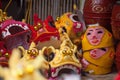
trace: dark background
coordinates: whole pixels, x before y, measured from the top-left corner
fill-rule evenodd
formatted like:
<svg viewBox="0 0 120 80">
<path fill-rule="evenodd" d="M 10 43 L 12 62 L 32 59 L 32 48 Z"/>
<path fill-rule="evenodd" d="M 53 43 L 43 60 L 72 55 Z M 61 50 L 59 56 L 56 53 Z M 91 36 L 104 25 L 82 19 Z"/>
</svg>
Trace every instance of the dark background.
<svg viewBox="0 0 120 80">
<path fill-rule="evenodd" d="M 21 19 L 25 18 L 25 0 L 22 0 L 22 2 L 21 4 L 21 0 L 12 0 L 11 4 L 9 6 L 6 11 L 8 16 L 12 16 L 14 18 L 12 19 L 19 20 L 23 20 Z M 5 7 L 6 7 L 10 0 L 1 0 L 1 7 L 4 12 Z"/>
</svg>

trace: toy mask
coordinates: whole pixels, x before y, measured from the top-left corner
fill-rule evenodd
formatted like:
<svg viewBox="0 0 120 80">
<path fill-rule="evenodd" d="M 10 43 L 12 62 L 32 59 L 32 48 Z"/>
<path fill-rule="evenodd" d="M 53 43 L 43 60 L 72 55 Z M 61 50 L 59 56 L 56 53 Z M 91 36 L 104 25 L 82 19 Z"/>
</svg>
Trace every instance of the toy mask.
<svg viewBox="0 0 120 80">
<path fill-rule="evenodd" d="M 56 79 L 56 78 L 61 76 L 63 74 L 80 74 L 81 70 L 81 66 L 78 55 L 79 53 L 77 50 L 77 49 L 76 45 L 73 44 L 70 39 L 67 39 L 63 40 L 63 41 L 61 45 L 60 44 L 60 49 L 56 49 L 53 47 L 52 46 L 48 47 L 44 47 L 42 50 L 42 54 L 45 54 L 43 55 L 48 56 L 47 61 L 48 59 L 51 69 L 50 68 L 51 73 L 51 77 L 52 79 Z"/>
<path fill-rule="evenodd" d="M 83 65 L 84 67 L 86 72 L 88 72 L 92 74 L 106 74 L 110 72 L 111 72 L 111 68 L 113 63 L 114 55 L 115 53 L 113 44 L 112 39 L 112 34 L 105 29 L 104 27 L 100 26 L 97 24 L 93 25 L 92 25 L 89 27 L 88 28 L 85 33 L 82 39 L 83 56 L 83 61 L 82 59 Z"/>
<path fill-rule="evenodd" d="M 84 26 L 82 21 L 80 21 L 79 16 L 81 15 L 75 14 L 69 12 L 67 13 L 66 13 L 61 16 L 60 15 L 60 19 L 59 17 L 55 23 L 57 29 L 63 28 L 61 29 L 68 34 L 73 43 L 78 43 L 76 42 L 80 43 L 81 41 L 80 35 L 81 37 L 81 35 L 84 31 L 86 29 L 85 26 Z"/>
<path fill-rule="evenodd" d="M 89 27 L 88 27 L 85 33 L 82 38 L 82 45 L 83 51 L 94 49 L 99 48 L 101 48 L 113 46 L 113 43 L 112 34 L 107 30 L 103 27 L 98 25 L 93 25 Z"/>
<path fill-rule="evenodd" d="M 54 20 L 53 22 L 52 16 L 49 16 L 46 18 L 47 19 L 42 22 L 40 18 L 38 18 L 38 15 L 34 15 L 34 24 L 32 28 L 31 26 L 31 29 L 33 33 L 32 36 L 33 34 L 33 39 L 32 40 L 37 43 L 40 41 L 41 42 L 50 40 L 51 37 L 59 38 L 59 34 L 57 30 L 54 25 Z"/>
<path fill-rule="evenodd" d="M 44 48 L 44 45 L 48 46 L 56 44 L 57 43 L 53 43 L 54 42 L 56 42 L 61 43 L 57 40 L 59 40 L 59 33 L 57 29 L 55 27 L 54 22 L 52 16 L 48 16 L 43 22 L 40 18 L 39 19 L 37 14 L 36 13 L 34 16 L 34 24 L 35 25 L 31 26 L 32 36 L 32 40 L 30 41 L 34 41 L 37 45 L 37 46 L 40 50 L 43 46 Z M 52 43 L 51 42 L 52 40 Z"/>
<path fill-rule="evenodd" d="M 11 54 L 12 49 L 18 46 L 23 46 L 24 48 L 28 48 L 29 44 L 30 35 L 30 31 L 26 23 L 18 21 L 13 20 L 12 17 L 8 17 L 6 13 L 7 12 L 3 12 L 0 8 L 0 41 L 1 39 L 0 44 L 0 64 L 3 66 L 8 66 L 8 61 Z"/>
<path fill-rule="evenodd" d="M 113 63 L 114 57 L 115 52 L 113 47 L 108 47 L 110 48 L 105 48 L 93 49 L 89 51 L 84 52 L 83 55 L 83 65 L 85 69 L 85 71 L 91 74 L 106 74 L 111 72 L 111 68 Z"/>
<path fill-rule="evenodd" d="M 19 49 L 17 48 L 15 49 L 13 49 L 12 53 L 12 57 L 11 55 L 9 62 L 9 66 L 8 68 L 4 68 L 0 67 L 0 76 L 4 78 L 2 79 L 9 80 L 47 80 L 45 76 L 43 76 L 40 72 L 40 70 L 48 70 L 49 67 L 48 64 L 42 55 L 37 56 L 32 62 L 23 61 L 19 60 L 22 58 L 20 58 Z"/>
<path fill-rule="evenodd" d="M 66 33 L 67 31 L 67 34 L 71 37 L 73 37 L 69 35 L 71 35 L 71 31 L 76 35 L 78 35 L 85 29 L 83 25 L 80 21 L 77 14 L 67 13 L 66 13 L 64 14 L 59 18 L 58 19 L 55 23 L 56 26 L 59 30 L 59 28 L 63 28 L 63 31 L 64 29 Z"/>
<path fill-rule="evenodd" d="M 7 50 L 11 50 L 16 47 L 18 46 L 22 46 L 27 49 L 29 47 L 29 43 L 31 35 L 30 36 L 31 32 L 28 27 L 26 23 L 18 21 L 16 21 L 12 19 L 9 19 L 7 20 L 2 23 L 1 22 L 0 28 L 1 26 L 0 30 L 1 28 L 2 37 L 5 43 L 6 48 Z"/>
</svg>

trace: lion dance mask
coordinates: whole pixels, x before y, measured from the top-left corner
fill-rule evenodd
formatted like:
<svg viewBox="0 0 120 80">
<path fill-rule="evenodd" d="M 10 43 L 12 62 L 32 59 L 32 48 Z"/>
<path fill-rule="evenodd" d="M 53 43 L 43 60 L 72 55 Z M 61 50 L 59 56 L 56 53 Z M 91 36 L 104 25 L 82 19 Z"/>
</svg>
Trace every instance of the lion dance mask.
<svg viewBox="0 0 120 80">
<path fill-rule="evenodd" d="M 4 13 L 0 8 L 0 14 L 1 12 L 0 17 L 0 41 L 1 39 L 0 46 L 0 51 L 1 49 L 0 53 L 1 57 L 0 55 L 0 62 L 7 63 L 6 61 L 8 61 L 8 59 L 11 53 L 12 49 L 17 47 L 19 46 L 23 46 L 26 50 L 29 46 L 31 34 L 31 30 L 30 32 L 28 25 L 26 23 L 19 21 L 15 21 L 17 20 L 12 19 L 12 17 L 8 17 L 5 11 Z M 1 63 L 0 64 L 3 65 L 5 64 L 3 64 Z M 6 59 L 5 57 L 6 55 Z"/>
<path fill-rule="evenodd" d="M 81 38 L 80 38 L 82 34 L 85 30 L 86 29 L 84 23 L 81 19 L 83 17 L 79 18 L 79 16 L 83 15 L 82 14 L 78 15 L 80 14 L 74 14 L 70 12 L 66 13 L 65 13 L 56 20 L 55 24 L 57 29 L 60 30 L 61 29 L 68 34 L 73 43 L 76 43 L 74 44 L 78 45 L 78 48 L 80 43 L 81 45 Z"/>
<path fill-rule="evenodd" d="M 56 80 L 61 76 L 64 74 L 78 74 L 80 77 L 81 71 L 81 66 L 79 54 L 80 54 L 77 49 L 77 46 L 72 43 L 70 39 L 68 39 L 68 35 L 67 37 L 64 37 L 64 39 L 61 44 L 60 47 L 60 49 L 56 49 L 52 46 L 46 47 L 43 48 L 41 52 L 42 52 L 42 54 L 47 58 L 45 59 L 49 62 L 50 66 L 50 77 L 52 80 Z M 65 36 L 67 35 L 62 35 Z"/>
<path fill-rule="evenodd" d="M 58 48 L 59 46 L 57 45 L 60 45 L 59 37 L 59 33 L 57 29 L 55 28 L 54 21 L 52 17 L 53 16 L 49 16 L 43 21 L 39 18 L 37 14 L 34 14 L 34 23 L 30 28 L 32 32 L 32 37 L 31 41 L 35 42 L 37 45 L 38 49 L 42 49 L 42 47 L 46 46 L 50 46 L 51 45 Z"/>
</svg>

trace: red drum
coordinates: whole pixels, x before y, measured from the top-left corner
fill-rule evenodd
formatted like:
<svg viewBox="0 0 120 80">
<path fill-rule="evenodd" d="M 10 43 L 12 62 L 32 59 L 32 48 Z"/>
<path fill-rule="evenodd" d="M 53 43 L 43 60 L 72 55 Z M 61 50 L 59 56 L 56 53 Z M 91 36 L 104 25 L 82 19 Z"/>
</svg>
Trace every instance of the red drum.
<svg viewBox="0 0 120 80">
<path fill-rule="evenodd" d="M 116 48 L 116 53 L 115 57 L 116 55 L 115 59 L 116 67 L 119 72 L 120 70 L 120 42 L 119 42 Z"/>
<path fill-rule="evenodd" d="M 117 2 L 113 7 L 111 19 L 111 24 L 113 35 L 115 39 L 120 40 L 120 1 L 117 1 Z"/>
<path fill-rule="evenodd" d="M 111 15 L 113 6 L 116 1 L 117 0 L 86 0 L 84 5 L 83 12 L 84 17 L 86 25 L 98 23 L 102 26 L 103 26 L 111 32 L 112 32 L 111 27 L 111 23 L 110 25 L 111 19 Z"/>
</svg>

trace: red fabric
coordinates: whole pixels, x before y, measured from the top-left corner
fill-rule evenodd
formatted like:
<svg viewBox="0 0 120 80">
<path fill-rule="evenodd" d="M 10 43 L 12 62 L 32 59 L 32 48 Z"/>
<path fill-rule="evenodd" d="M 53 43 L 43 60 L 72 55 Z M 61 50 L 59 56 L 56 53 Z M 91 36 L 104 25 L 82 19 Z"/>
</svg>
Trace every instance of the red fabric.
<svg viewBox="0 0 120 80">
<path fill-rule="evenodd" d="M 116 76 L 114 80 L 120 80 L 120 74 L 119 72 L 117 76 Z"/>
</svg>

